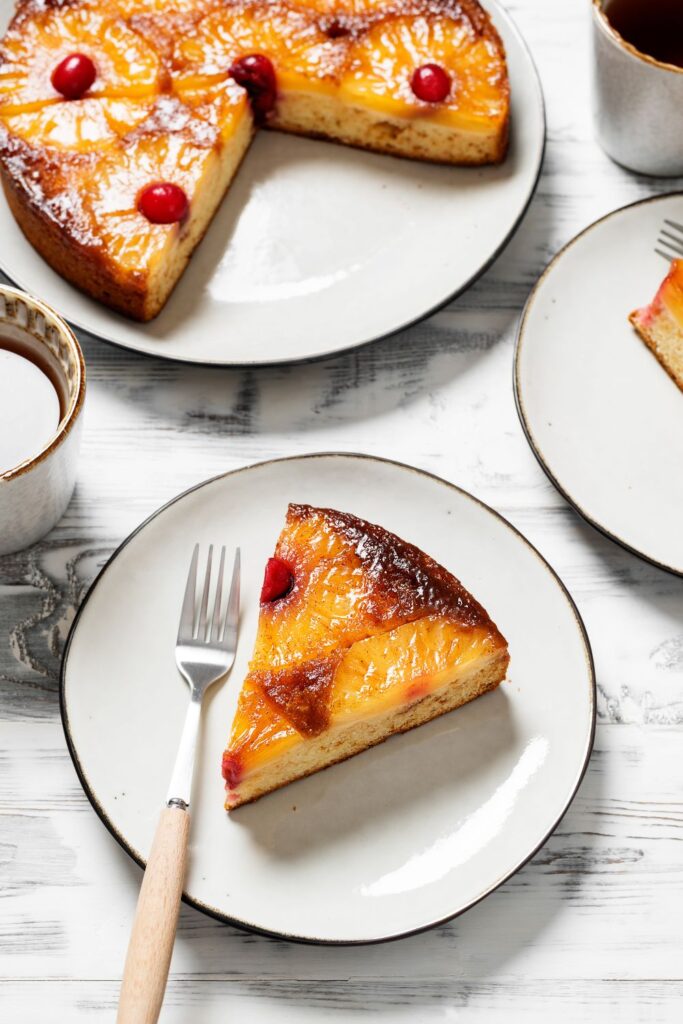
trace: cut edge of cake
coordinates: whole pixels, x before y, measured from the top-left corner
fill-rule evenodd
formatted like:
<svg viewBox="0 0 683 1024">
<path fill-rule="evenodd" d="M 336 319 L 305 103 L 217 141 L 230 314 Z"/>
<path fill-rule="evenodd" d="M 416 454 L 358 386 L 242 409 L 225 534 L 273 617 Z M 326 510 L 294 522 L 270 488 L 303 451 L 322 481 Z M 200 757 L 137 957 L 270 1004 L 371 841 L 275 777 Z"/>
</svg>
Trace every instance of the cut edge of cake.
<svg viewBox="0 0 683 1024">
<path fill-rule="evenodd" d="M 666 300 L 669 289 L 677 289 L 680 296 L 681 311 L 683 315 L 683 260 L 674 260 L 670 270 L 651 304 L 634 311 L 629 316 L 629 320 L 641 339 L 654 355 L 665 370 L 681 391 L 683 391 L 683 317 L 678 317 L 670 308 Z"/>
<path fill-rule="evenodd" d="M 5 165 L 0 165 L 0 178 L 9 207 L 22 233 L 54 271 L 85 294 L 119 313 L 144 323 L 157 316 L 185 271 L 194 251 L 207 231 L 248 149 L 253 136 L 253 120 L 247 113 L 240 121 L 229 145 L 220 145 L 210 153 L 209 162 L 195 193 L 191 197 L 191 215 L 184 223 L 162 226 L 167 237 L 164 246 L 154 263 L 143 271 L 127 274 L 123 277 L 99 239 L 76 245 L 73 237 L 55 217 L 51 216 L 45 203 L 38 201 L 24 175 L 10 174 Z M 29 146 L 20 143 L 30 167 L 32 154 Z"/>
<path fill-rule="evenodd" d="M 285 133 L 320 139 L 365 150 L 413 160 L 452 166 L 480 166 L 500 164 L 507 154 L 509 138 L 509 112 L 494 132 L 463 126 L 457 130 L 427 118 L 408 119 L 356 106 L 335 96 L 317 96 L 314 101 L 304 92 L 291 91 L 280 98 L 277 111 L 270 126 Z"/>
<path fill-rule="evenodd" d="M 479 662 L 463 673 L 459 668 L 436 690 L 415 703 L 390 710 L 366 720 L 348 722 L 335 726 L 282 754 L 275 763 L 268 764 L 252 773 L 234 789 L 226 787 L 225 809 L 229 811 L 234 810 L 282 787 L 344 761 L 397 735 L 408 731 L 458 708 L 486 693 L 496 689 L 505 678 L 509 662 L 509 654 L 506 646 L 493 654 L 483 665 Z"/>
</svg>

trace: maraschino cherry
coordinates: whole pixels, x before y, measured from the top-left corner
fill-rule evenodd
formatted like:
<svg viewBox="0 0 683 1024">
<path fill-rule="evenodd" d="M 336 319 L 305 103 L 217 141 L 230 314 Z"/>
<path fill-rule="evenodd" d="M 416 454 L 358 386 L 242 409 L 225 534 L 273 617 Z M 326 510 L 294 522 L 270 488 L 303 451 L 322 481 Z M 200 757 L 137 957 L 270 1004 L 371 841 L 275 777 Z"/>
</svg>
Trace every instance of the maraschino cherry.
<svg viewBox="0 0 683 1024">
<path fill-rule="evenodd" d="M 277 557 L 272 557 L 267 560 L 260 600 L 262 604 L 274 601 L 288 593 L 293 584 L 294 578 L 290 567 L 284 560 Z"/>
<path fill-rule="evenodd" d="M 440 103 L 446 101 L 451 89 L 451 76 L 439 65 L 431 63 L 420 66 L 413 72 L 410 83 L 413 93 L 421 100 L 431 103 Z"/>
<path fill-rule="evenodd" d="M 93 84 L 97 75 L 95 66 L 91 58 L 81 53 L 74 53 L 67 56 L 58 63 L 51 74 L 51 82 L 56 91 L 60 93 L 66 100 L 76 100 L 81 98 Z"/>
<path fill-rule="evenodd" d="M 262 121 L 269 112 L 274 108 L 277 94 L 277 84 L 275 70 L 271 60 L 262 54 L 252 54 L 235 59 L 230 68 L 229 73 L 233 79 L 247 91 L 256 121 Z"/>
<path fill-rule="evenodd" d="M 139 194 L 137 204 L 138 211 L 154 224 L 171 224 L 182 220 L 185 216 L 189 206 L 186 194 L 180 186 L 167 182 L 157 182 L 144 187 Z"/>
</svg>

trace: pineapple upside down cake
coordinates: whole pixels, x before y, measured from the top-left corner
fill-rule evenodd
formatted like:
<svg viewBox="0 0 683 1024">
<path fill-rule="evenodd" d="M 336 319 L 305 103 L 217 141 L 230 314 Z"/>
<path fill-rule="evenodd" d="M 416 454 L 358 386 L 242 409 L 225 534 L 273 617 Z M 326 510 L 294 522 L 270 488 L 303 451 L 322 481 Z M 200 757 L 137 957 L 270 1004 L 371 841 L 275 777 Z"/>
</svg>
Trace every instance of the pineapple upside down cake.
<svg viewBox="0 0 683 1024">
<path fill-rule="evenodd" d="M 489 18 L 475 0 L 175 0 L 21 0 L 0 48 L 0 173 L 9 205 L 24 234 L 46 261 L 69 282 L 114 309 L 144 322 L 159 313 L 211 220 L 258 126 L 332 140 L 389 154 L 451 164 L 492 164 L 504 159 L 508 139 L 509 89 L 504 47 Z"/>
<path fill-rule="evenodd" d="M 291 504 L 275 552 L 266 567 L 254 653 L 239 698 L 228 746 L 221 762 L 230 810 L 454 709 L 496 687 L 505 677 L 509 660 L 507 643 L 486 612 L 451 574 L 422 551 L 380 527 L 339 511 Z"/>
</svg>

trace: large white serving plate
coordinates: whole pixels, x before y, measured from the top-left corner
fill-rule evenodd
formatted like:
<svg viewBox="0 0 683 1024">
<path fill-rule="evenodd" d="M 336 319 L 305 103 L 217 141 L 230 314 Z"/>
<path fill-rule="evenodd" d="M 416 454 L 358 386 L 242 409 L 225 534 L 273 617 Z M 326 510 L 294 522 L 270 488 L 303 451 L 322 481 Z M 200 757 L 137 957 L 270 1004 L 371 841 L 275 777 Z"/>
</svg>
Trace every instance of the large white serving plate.
<svg viewBox="0 0 683 1024">
<path fill-rule="evenodd" d="M 203 911 L 247 927 L 300 940 L 340 943 L 381 941 L 420 930 L 471 907 L 523 865 L 556 827 L 578 787 L 591 750 L 595 713 L 593 668 L 587 638 L 570 596 L 538 552 L 505 520 L 470 495 L 437 478 L 398 464 L 361 456 L 331 454 L 279 460 L 227 474 L 183 494 L 149 519 L 122 545 L 92 587 L 69 637 L 62 673 L 62 713 L 67 740 L 84 788 L 98 814 L 123 847 L 141 864 L 145 860 L 167 786 L 188 696 L 175 665 L 174 645 L 186 573 L 194 542 L 242 546 L 243 610 L 236 667 L 206 703 L 197 770 L 186 899 Z M 289 500 L 335 507 L 379 523 L 424 549 L 456 574 L 485 606 L 510 643 L 510 678 L 494 692 L 457 711 L 226 815 L 220 765 L 234 708 L 254 640 L 263 567 L 275 544 Z"/>
<path fill-rule="evenodd" d="M 225 365 L 284 362 L 318 357 L 369 342 L 417 321 L 466 288 L 490 263 L 515 231 L 533 194 L 541 166 L 546 132 L 541 86 L 527 48 L 509 17 L 494 0 L 488 6 L 507 48 L 512 92 L 512 144 L 506 163 L 497 168 L 461 169 L 434 166 L 362 152 L 331 144 L 264 132 L 258 136 L 209 230 L 167 306 L 151 324 L 139 325 L 90 300 L 60 278 L 25 241 L 0 191 L 0 268 L 12 282 L 47 301 L 74 325 L 95 336 L 143 353 L 183 361 Z M 5 26 L 13 9 L 13 0 L 0 0 L 0 26 Z"/>
<path fill-rule="evenodd" d="M 552 481 L 582 516 L 613 540 L 660 567 L 683 575 L 683 395 L 641 340 L 626 318 L 632 310 L 650 302 L 667 271 L 666 261 L 654 251 L 665 220 L 683 221 L 683 193 L 648 199 L 616 211 L 586 228 L 555 257 L 532 292 L 521 323 L 516 351 L 515 386 L 520 417 L 532 449 Z"/>
</svg>

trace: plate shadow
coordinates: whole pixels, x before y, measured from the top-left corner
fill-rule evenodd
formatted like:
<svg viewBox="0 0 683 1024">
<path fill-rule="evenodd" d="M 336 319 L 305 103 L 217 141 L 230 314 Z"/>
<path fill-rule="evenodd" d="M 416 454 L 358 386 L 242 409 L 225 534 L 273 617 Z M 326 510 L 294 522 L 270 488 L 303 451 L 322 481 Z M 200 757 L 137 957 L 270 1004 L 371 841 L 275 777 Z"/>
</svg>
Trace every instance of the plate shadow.
<svg viewBox="0 0 683 1024">
<path fill-rule="evenodd" d="M 457 716 L 447 715 L 385 742 L 325 771 L 288 786 L 232 813 L 232 821 L 250 832 L 254 841 L 276 860 L 298 859 L 332 846 L 354 834 L 385 827 L 404 813 L 406 808 L 455 785 L 465 786 L 467 781 L 508 758 L 517 738 L 510 702 L 502 688 L 459 710 Z"/>
</svg>

